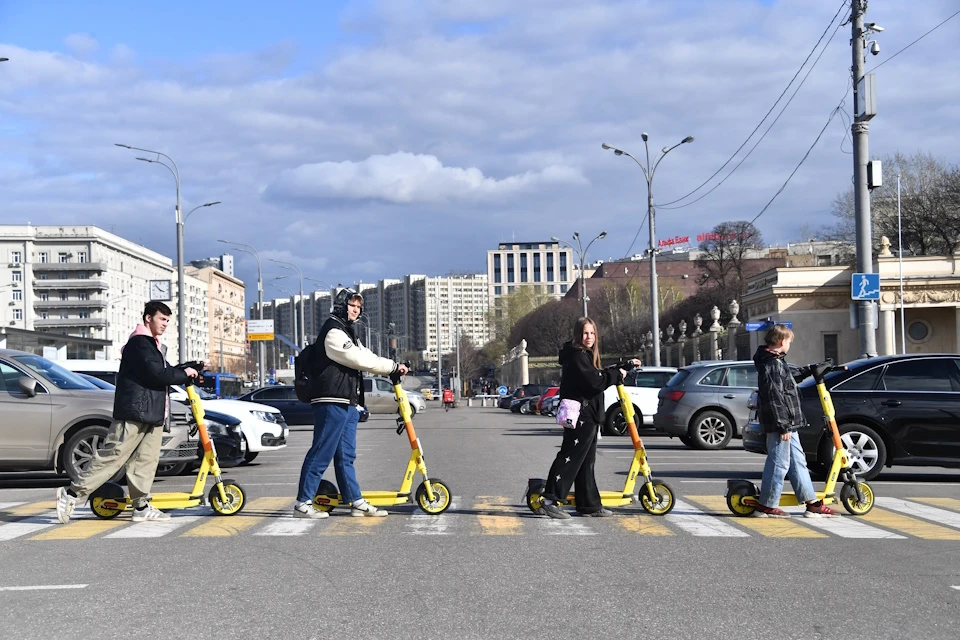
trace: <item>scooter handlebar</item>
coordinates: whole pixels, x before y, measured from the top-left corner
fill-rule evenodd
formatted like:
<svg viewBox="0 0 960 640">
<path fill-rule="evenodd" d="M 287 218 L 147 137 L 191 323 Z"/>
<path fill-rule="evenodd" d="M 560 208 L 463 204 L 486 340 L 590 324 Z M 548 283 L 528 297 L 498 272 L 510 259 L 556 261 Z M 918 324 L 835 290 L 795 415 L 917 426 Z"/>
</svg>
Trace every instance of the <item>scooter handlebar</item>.
<svg viewBox="0 0 960 640">
<path fill-rule="evenodd" d="M 823 381 L 824 376 L 829 373 L 840 371 L 846 371 L 847 367 L 844 365 L 834 365 L 832 358 L 822 362 L 810 364 L 809 367 L 810 372 L 818 383 Z"/>
<path fill-rule="evenodd" d="M 190 386 L 198 382 L 202 381 L 204 370 L 205 361 L 190 361 L 192 362 L 182 363 L 179 368 L 183 369 L 188 368 L 193 368 L 198 372 L 198 376 L 196 378 L 188 377 L 186 384 L 186 386 Z"/>
<path fill-rule="evenodd" d="M 392 372 L 389 376 L 390 380 L 394 385 L 399 384 L 402 376 L 398 368 Z M 402 363 L 398 363 L 398 365 L 402 364 L 404 366 L 409 370 L 410 368 L 410 363 L 406 362 Z"/>
</svg>

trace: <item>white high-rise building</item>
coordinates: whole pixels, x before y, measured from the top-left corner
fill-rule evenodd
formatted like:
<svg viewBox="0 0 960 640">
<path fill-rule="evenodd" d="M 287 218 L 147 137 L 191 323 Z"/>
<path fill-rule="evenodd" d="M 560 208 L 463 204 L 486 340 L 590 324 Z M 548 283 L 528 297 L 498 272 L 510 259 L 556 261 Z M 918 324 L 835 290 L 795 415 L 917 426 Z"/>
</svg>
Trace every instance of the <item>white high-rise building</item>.
<svg viewBox="0 0 960 640">
<path fill-rule="evenodd" d="M 498 298 L 514 292 L 518 287 L 525 286 L 533 287 L 540 293 L 548 294 L 557 299 L 562 298 L 577 279 L 578 275 L 577 267 L 574 263 L 574 253 L 572 249 L 554 241 L 544 242 L 507 242 L 499 243 L 498 248 L 487 252 L 488 293 L 491 307 L 495 305 Z"/>
<path fill-rule="evenodd" d="M 116 359 L 135 326 L 142 321 L 141 316 L 145 303 L 152 298 L 165 298 L 173 313 L 171 322 L 161 341 L 168 347 L 167 357 L 170 362 L 181 361 L 178 346 L 176 270 L 170 258 L 94 226 L 84 225 L 62 226 L 0 225 L 0 324 L 29 332 L 109 341 L 110 345 L 99 349 L 98 357 Z M 186 290 L 188 337 L 188 353 L 184 359 L 209 359 L 209 333 L 207 319 L 207 284 L 187 275 Z"/>
<path fill-rule="evenodd" d="M 425 360 L 436 360 L 438 345 L 442 354 L 452 353 L 456 348 L 458 334 L 470 338 L 474 346 L 481 347 L 490 340 L 490 330 L 487 315 L 489 307 L 488 278 L 484 273 L 474 275 L 437 277 L 407 276 L 416 279 L 410 283 L 413 336 L 414 343 Z"/>
</svg>

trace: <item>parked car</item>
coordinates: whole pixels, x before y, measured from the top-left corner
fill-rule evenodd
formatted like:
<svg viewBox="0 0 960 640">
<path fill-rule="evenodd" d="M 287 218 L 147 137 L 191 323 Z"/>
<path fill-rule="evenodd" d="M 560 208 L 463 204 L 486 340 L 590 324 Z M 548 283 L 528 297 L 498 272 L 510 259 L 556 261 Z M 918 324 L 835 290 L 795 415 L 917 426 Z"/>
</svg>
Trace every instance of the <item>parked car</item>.
<svg viewBox="0 0 960 640">
<path fill-rule="evenodd" d="M 877 477 L 884 466 L 901 465 L 960 467 L 960 354 L 906 354 L 865 359 L 847 363 L 848 370 L 829 374 L 824 378 L 835 409 L 838 428 L 849 458 L 860 478 L 867 480 Z M 813 470 L 824 471 L 832 459 L 834 449 L 830 435 L 826 432 L 823 414 L 814 380 L 810 377 L 799 384 L 802 409 L 808 424 L 798 432 L 809 464 Z M 747 451 L 766 454 L 765 440 L 756 421 L 756 400 L 753 398 L 750 422 L 744 432 L 744 447 Z"/>
<path fill-rule="evenodd" d="M 634 406 L 636 426 L 641 429 L 646 426 L 651 429 L 658 406 L 658 393 L 677 372 L 675 367 L 636 367 L 629 371 L 624 381 L 624 387 Z M 603 396 L 605 411 L 604 435 L 626 435 L 628 430 L 619 401 L 616 386 L 606 388 Z"/>
<path fill-rule="evenodd" d="M 692 364 L 679 370 L 658 393 L 658 405 L 654 420 L 654 427 L 672 437 L 677 436 L 686 446 L 697 449 L 716 450 L 725 448 L 733 437 L 741 434 L 748 420 L 747 400 L 757 385 L 757 374 L 753 361 L 706 361 Z"/>
<path fill-rule="evenodd" d="M 389 379 L 377 376 L 363 378 L 365 407 L 373 414 L 385 414 L 396 413 L 398 409 L 393 384 Z M 406 391 L 411 410 L 414 415 L 426 409 L 426 402 L 422 393 L 415 391 Z"/>
<path fill-rule="evenodd" d="M 2 349 L 0 356 L 0 471 L 53 471 L 66 474 L 74 481 L 91 463 L 97 450 L 102 446 L 112 421 L 114 391 L 100 388 L 54 362 L 27 352 Z M 185 405 L 172 402 L 169 431 L 162 434 L 161 461 L 174 462 L 191 459 L 196 456 L 198 439 L 189 436 L 189 410 Z M 114 480 L 121 478 L 124 471 L 120 471 Z"/>
<path fill-rule="evenodd" d="M 551 386 L 545 391 L 540 395 L 536 405 L 535 412 L 538 414 L 542 414 L 543 406 L 544 402 L 550 398 L 558 394 L 559 390 L 559 386 Z"/>
<path fill-rule="evenodd" d="M 314 421 L 313 409 L 310 403 L 301 402 L 297 397 L 294 387 L 290 385 L 275 385 L 260 388 L 239 397 L 237 401 L 251 402 L 273 407 L 280 411 L 287 425 L 302 425 L 307 424 L 312 425 Z"/>
<path fill-rule="evenodd" d="M 523 396 L 523 388 L 516 388 L 513 392 L 500 397 L 498 400 L 498 408 L 505 409 L 510 409 L 511 405 L 514 400 Z"/>
<path fill-rule="evenodd" d="M 240 420 L 231 416 L 212 411 L 204 410 L 204 421 L 209 436 L 217 452 L 218 464 L 225 469 L 242 464 L 245 460 L 246 445 L 240 425 Z M 175 459 L 166 459 L 161 455 L 157 471 L 157 476 L 174 476 L 199 467 L 203 454 L 202 445 L 196 433 L 196 424 L 188 406 L 172 400 L 171 406 L 178 405 L 186 409 L 190 427 L 188 445 L 191 456 L 186 456 Z"/>
<path fill-rule="evenodd" d="M 195 387 L 205 413 L 214 412 L 230 416 L 238 420 L 245 443 L 244 461 L 248 463 L 254 460 L 260 452 L 278 450 L 286 447 L 289 430 L 281 412 L 272 406 L 236 400 L 218 399 L 212 394 L 199 387 Z M 170 395 L 171 399 L 187 403 L 187 392 L 181 385 L 170 386 Z"/>
<path fill-rule="evenodd" d="M 540 414 L 546 416 L 555 416 L 560 399 L 558 394 L 555 394 L 542 401 L 541 405 Z"/>
<path fill-rule="evenodd" d="M 509 410 L 513 413 L 520 413 L 526 415 L 534 413 L 536 409 L 536 405 L 540 398 L 540 396 L 525 396 L 512 400 Z"/>
</svg>

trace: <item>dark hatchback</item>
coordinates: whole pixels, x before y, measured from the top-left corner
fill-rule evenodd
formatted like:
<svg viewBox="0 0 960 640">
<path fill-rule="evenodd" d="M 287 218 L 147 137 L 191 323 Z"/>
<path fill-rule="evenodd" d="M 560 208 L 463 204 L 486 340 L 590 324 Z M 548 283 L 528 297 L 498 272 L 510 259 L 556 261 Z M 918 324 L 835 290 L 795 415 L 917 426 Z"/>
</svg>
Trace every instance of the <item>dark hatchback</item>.
<svg viewBox="0 0 960 640">
<path fill-rule="evenodd" d="M 314 417 L 312 405 L 301 401 L 297 398 L 295 388 L 291 385 L 277 385 L 260 388 L 241 396 L 238 400 L 253 402 L 271 406 L 279 410 L 288 425 L 314 425 Z M 357 407 L 360 414 L 359 422 L 364 422 L 369 418 L 369 412 L 363 407 Z"/>
<path fill-rule="evenodd" d="M 877 476 L 884 466 L 901 465 L 960 467 L 960 354 L 908 354 L 870 358 L 847 363 L 848 370 L 827 374 L 825 381 L 835 408 L 838 427 L 849 457 L 860 478 L 868 480 Z M 802 408 L 808 423 L 799 433 L 811 469 L 823 470 L 832 458 L 833 446 L 825 427 L 823 413 L 813 379 L 809 378 L 799 384 Z M 751 409 L 750 419 L 743 435 L 745 450 L 756 453 L 766 454 L 765 439 L 760 432 L 755 410 Z"/>
</svg>

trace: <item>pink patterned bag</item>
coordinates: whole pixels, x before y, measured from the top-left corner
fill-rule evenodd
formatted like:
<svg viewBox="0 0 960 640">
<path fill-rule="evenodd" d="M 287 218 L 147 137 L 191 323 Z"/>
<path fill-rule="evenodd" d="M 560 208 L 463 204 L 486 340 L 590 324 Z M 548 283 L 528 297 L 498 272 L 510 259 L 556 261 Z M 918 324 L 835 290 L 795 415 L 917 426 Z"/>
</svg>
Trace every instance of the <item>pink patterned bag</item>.
<svg viewBox="0 0 960 640">
<path fill-rule="evenodd" d="M 571 399 L 562 399 L 559 404 L 556 416 L 556 423 L 566 428 L 575 429 L 578 423 L 581 409 L 581 403 Z"/>
</svg>

